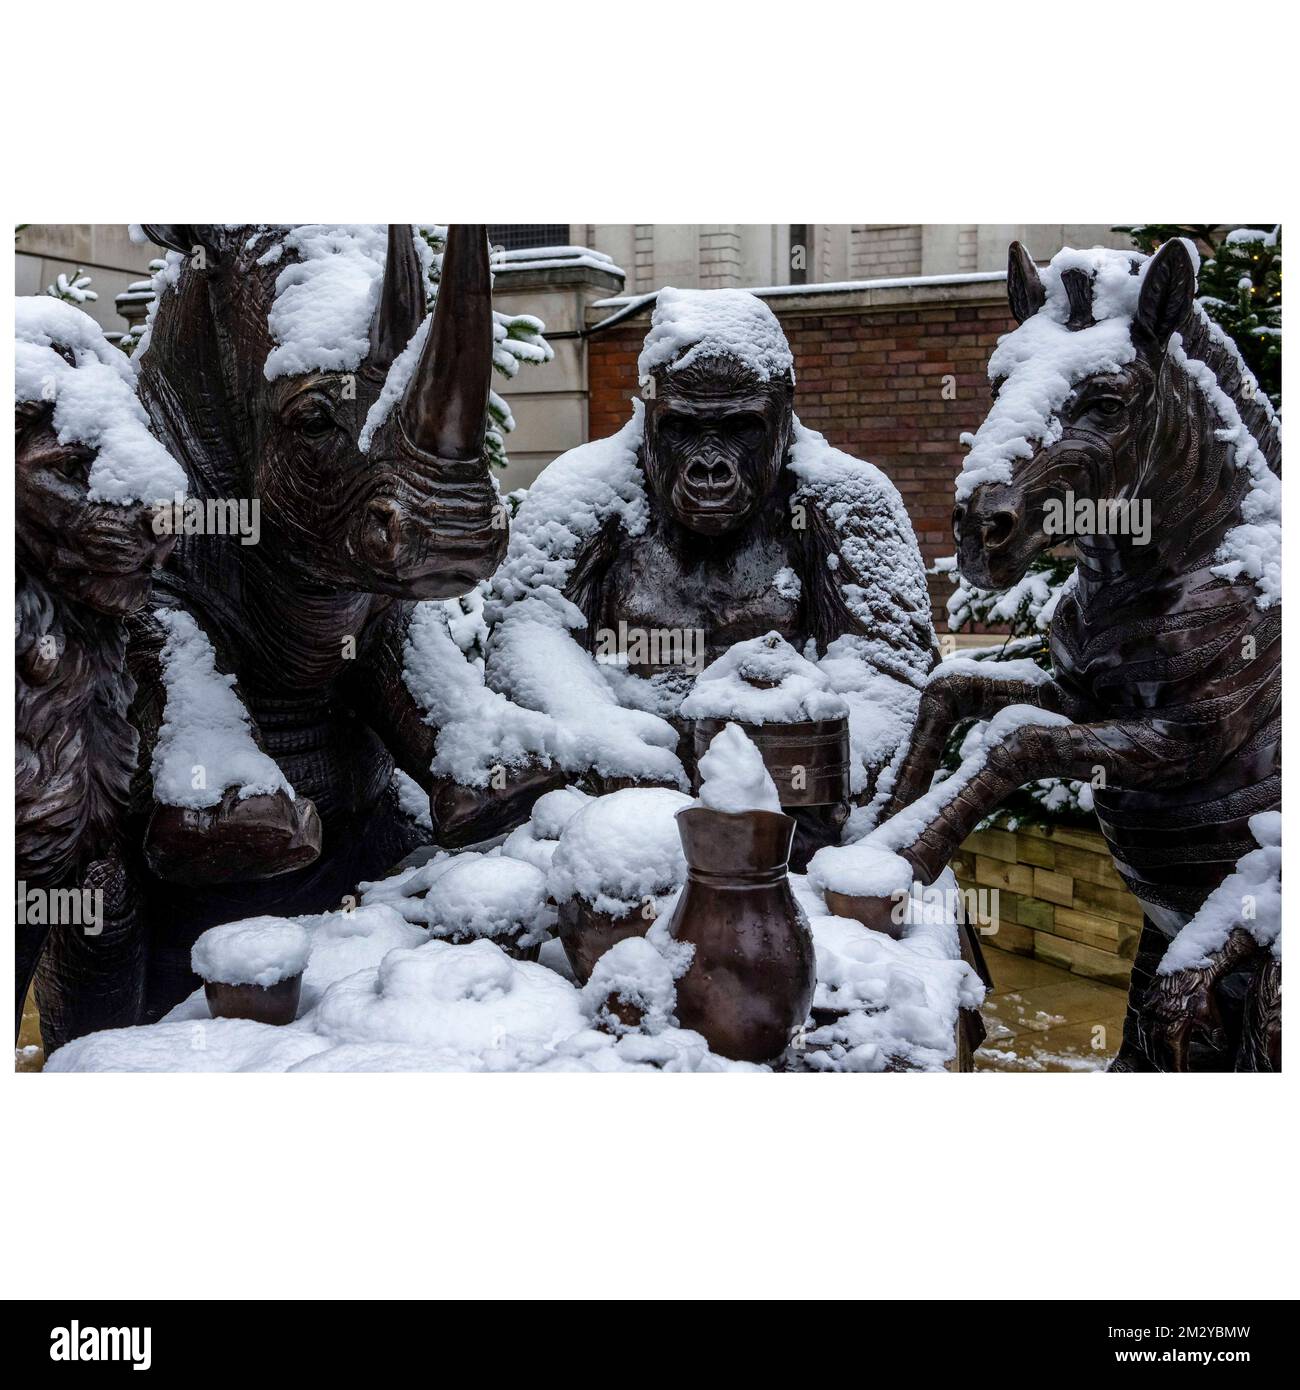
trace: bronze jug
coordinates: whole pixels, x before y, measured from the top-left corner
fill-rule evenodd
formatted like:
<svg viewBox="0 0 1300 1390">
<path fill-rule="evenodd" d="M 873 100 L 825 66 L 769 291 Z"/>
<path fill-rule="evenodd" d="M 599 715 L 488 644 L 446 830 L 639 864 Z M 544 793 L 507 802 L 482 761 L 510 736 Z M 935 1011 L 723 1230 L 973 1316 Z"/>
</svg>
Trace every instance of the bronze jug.
<svg viewBox="0 0 1300 1390">
<path fill-rule="evenodd" d="M 738 1061 L 769 1062 L 779 1057 L 810 1011 L 815 985 L 815 951 L 809 925 L 794 896 L 786 871 L 796 822 L 790 816 L 763 810 L 729 813 L 696 806 L 678 812 L 676 818 L 689 872 L 667 930 L 674 939 L 695 946 L 691 965 L 677 985 L 677 1015 L 682 1027 L 702 1033 L 713 1051 Z"/>
</svg>

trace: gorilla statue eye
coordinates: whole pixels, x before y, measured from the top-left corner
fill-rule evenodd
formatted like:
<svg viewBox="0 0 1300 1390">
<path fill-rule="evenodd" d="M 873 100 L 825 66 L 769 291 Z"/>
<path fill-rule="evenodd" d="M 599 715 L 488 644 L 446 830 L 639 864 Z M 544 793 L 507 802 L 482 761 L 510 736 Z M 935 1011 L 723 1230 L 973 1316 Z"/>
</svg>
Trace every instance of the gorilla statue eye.
<svg viewBox="0 0 1300 1390">
<path fill-rule="evenodd" d="M 746 440 L 754 440 L 758 438 L 764 433 L 765 427 L 763 420 L 759 416 L 752 414 L 744 414 L 733 417 L 729 422 L 730 431 L 735 435 Z"/>
<path fill-rule="evenodd" d="M 1106 421 L 1113 422 L 1121 416 L 1124 410 L 1124 402 L 1119 396 L 1107 395 L 1095 399 L 1090 406 L 1091 412 Z"/>
</svg>

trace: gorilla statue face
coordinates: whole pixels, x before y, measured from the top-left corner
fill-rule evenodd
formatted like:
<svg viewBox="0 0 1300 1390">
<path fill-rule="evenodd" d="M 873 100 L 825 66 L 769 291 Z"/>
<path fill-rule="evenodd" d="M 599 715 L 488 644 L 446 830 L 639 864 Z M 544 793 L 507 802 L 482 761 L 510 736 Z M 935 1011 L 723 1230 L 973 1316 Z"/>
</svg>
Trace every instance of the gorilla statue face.
<svg viewBox="0 0 1300 1390">
<path fill-rule="evenodd" d="M 654 496 L 677 523 L 703 536 L 718 536 L 737 530 L 752 520 L 776 488 L 791 435 L 793 386 L 786 378 L 762 382 L 734 358 L 716 357 L 697 362 L 678 372 L 658 370 L 654 375 L 655 391 L 646 404 L 644 456 L 648 481 Z"/>
</svg>

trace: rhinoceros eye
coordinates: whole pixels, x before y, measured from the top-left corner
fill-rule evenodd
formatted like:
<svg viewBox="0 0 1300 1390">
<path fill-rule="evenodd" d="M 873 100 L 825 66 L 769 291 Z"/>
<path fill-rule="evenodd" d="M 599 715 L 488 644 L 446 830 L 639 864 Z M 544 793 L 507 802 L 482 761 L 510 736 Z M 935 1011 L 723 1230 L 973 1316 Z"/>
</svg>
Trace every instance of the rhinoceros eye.
<svg viewBox="0 0 1300 1390">
<path fill-rule="evenodd" d="M 320 398 L 312 397 L 301 402 L 293 412 L 290 422 L 294 430 L 310 440 L 318 440 L 328 436 L 335 428 L 335 420 L 327 403 Z"/>
</svg>

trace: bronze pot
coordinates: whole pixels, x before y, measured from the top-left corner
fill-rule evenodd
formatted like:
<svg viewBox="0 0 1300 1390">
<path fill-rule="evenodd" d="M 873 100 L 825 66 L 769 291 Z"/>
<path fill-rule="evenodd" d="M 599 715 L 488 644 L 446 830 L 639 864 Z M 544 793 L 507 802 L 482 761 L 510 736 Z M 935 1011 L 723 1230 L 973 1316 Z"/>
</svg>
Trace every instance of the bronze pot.
<svg viewBox="0 0 1300 1390">
<path fill-rule="evenodd" d="M 897 902 L 891 897 L 869 897 L 844 894 L 831 890 L 826 890 L 823 895 L 830 913 L 835 916 L 857 921 L 872 930 L 884 933 L 894 939 L 902 939 L 905 922 L 895 920 Z"/>
<path fill-rule="evenodd" d="M 786 869 L 796 822 L 787 815 L 761 810 L 731 813 L 691 806 L 675 816 L 688 866 L 688 877 L 667 930 L 676 939 L 696 947 L 689 969 L 677 984 L 677 1015 L 682 1027 L 700 1032 L 715 1052 L 738 1061 L 765 1062 L 777 1058 L 809 1013 L 815 986 L 815 953 L 809 925 L 792 892 Z"/>
<path fill-rule="evenodd" d="M 596 963 L 602 955 L 618 942 L 632 936 L 645 936 L 655 919 L 643 916 L 643 908 L 639 906 L 617 916 L 599 911 L 580 898 L 573 898 L 560 905 L 558 933 L 567 958 L 579 985 L 585 985 L 590 978 Z"/>
<path fill-rule="evenodd" d="M 781 807 L 824 806 L 847 801 L 850 794 L 850 748 L 847 716 L 833 719 L 757 725 L 721 719 L 707 718 L 695 720 L 693 739 L 696 762 L 706 752 L 713 738 L 730 722 L 736 722 L 744 734 L 755 744 L 776 786 Z M 692 789 L 698 793 L 698 771 L 694 771 Z"/>
<path fill-rule="evenodd" d="M 204 981 L 204 991 L 212 1018 L 246 1019 L 270 1025 L 283 1026 L 294 1021 L 299 1006 L 303 976 L 301 971 L 267 987 L 250 984 L 235 985 L 213 981 Z"/>
</svg>

